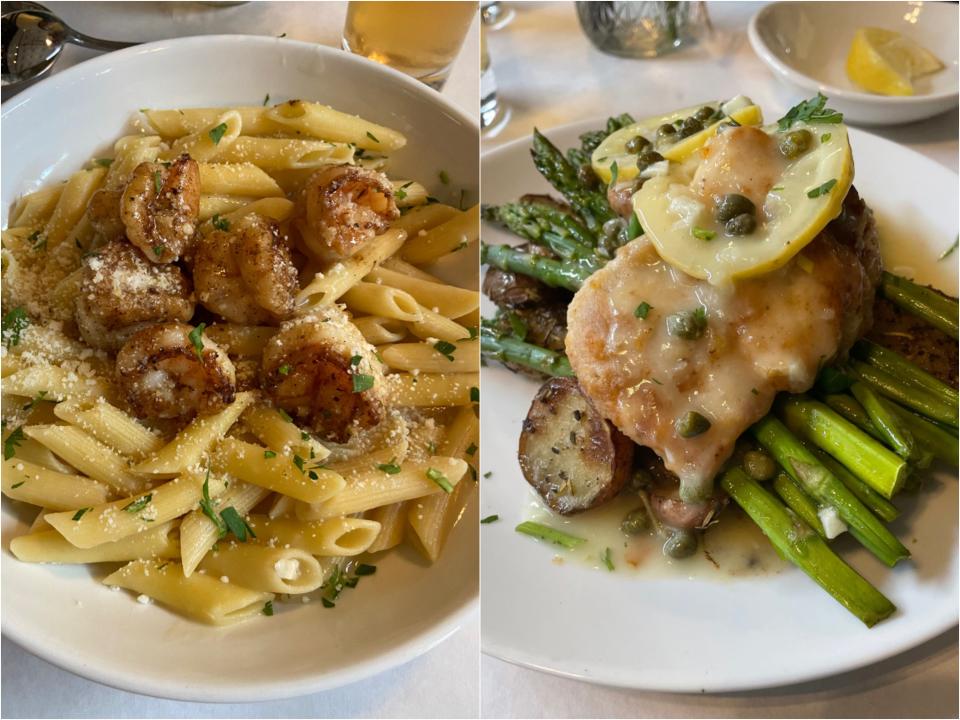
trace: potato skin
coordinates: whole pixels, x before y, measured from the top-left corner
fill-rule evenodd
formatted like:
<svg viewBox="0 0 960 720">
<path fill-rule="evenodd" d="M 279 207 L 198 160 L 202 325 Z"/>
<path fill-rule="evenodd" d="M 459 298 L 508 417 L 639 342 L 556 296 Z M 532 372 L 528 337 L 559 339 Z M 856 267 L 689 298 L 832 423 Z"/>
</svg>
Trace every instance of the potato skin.
<svg viewBox="0 0 960 720">
<path fill-rule="evenodd" d="M 601 415 L 573 378 L 552 378 L 541 387 L 532 403 L 521 433 L 518 456 L 523 475 L 552 511 L 565 515 L 578 513 L 606 502 L 619 492 L 630 476 L 635 445 Z"/>
</svg>

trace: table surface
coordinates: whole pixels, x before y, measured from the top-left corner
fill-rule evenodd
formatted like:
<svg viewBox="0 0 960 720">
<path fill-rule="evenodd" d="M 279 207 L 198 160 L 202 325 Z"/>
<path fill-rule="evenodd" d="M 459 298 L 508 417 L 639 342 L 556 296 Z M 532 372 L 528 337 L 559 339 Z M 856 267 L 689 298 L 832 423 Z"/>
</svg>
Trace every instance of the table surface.
<svg viewBox="0 0 960 720">
<path fill-rule="evenodd" d="M 652 112 L 693 105 L 706 99 L 747 94 L 774 118 L 801 99 L 796 92 L 778 83 L 753 52 L 746 37 L 747 21 L 764 3 L 707 3 L 714 30 L 712 39 L 657 60 L 624 60 L 594 50 L 580 29 L 572 3 L 505 3 L 517 13 L 508 25 L 486 35 L 500 101 L 510 108 L 510 118 L 494 137 L 484 137 L 483 148 L 490 149 L 530 134 L 534 125 L 544 130 L 587 118 L 615 115 L 627 110 L 640 117 L 648 103 Z M 720 695 L 679 695 L 627 691 L 590 685 L 523 668 L 486 656 L 481 660 L 482 716 L 496 717 L 956 717 L 958 712 L 958 663 L 956 629 L 908 653 L 869 668 L 819 682 L 761 692 Z M 953 111 L 932 119 L 900 127 L 866 129 L 917 151 L 956 172 L 958 164 L 958 113 Z"/>
<path fill-rule="evenodd" d="M 189 718 L 194 717 L 476 717 L 477 707 L 479 660 L 479 621 L 474 616 L 461 630 L 434 650 L 404 666 L 341 689 L 283 701 L 251 704 L 209 705 L 162 700 L 119 691 L 80 678 L 38 659 L 4 637 L 2 644 L 2 718 L 41 717 Z M 188 35 L 234 33 L 276 36 L 286 32 L 288 38 L 338 47 L 346 9 L 346 2 L 255 2 L 226 6 L 189 2 L 108 3 L 104 2 L 43 2 L 79 32 L 115 40 L 148 41 Z M 479 105 L 479 35 L 475 21 L 442 93 L 470 114 L 477 116 Z M 56 65 L 55 73 L 97 54 L 69 45 Z M 438 678 L 458 678 L 457 682 L 438 682 Z"/>
</svg>

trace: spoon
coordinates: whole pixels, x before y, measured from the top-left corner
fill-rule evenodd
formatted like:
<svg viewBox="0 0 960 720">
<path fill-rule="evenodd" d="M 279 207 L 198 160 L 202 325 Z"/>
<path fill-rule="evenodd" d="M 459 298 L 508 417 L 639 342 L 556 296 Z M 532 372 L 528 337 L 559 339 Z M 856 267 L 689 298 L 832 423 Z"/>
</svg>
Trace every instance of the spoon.
<svg viewBox="0 0 960 720">
<path fill-rule="evenodd" d="M 34 3 L 17 3 L 17 8 L 11 8 L 6 3 L 0 21 L 2 28 L 2 55 L 0 59 L 0 84 L 6 90 L 36 80 L 50 71 L 67 42 L 94 50 L 111 51 L 129 47 L 138 43 L 110 41 L 94 38 L 78 32 L 68 26 L 58 17 L 41 5 Z"/>
</svg>

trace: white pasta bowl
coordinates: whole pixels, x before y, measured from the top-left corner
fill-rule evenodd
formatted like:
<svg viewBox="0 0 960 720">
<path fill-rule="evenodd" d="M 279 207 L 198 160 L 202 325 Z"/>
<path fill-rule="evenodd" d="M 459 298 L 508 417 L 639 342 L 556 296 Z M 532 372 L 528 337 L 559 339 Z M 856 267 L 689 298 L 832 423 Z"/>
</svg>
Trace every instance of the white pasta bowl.
<svg viewBox="0 0 960 720">
<path fill-rule="evenodd" d="M 958 9 L 954 3 L 898 2 L 779 2 L 763 7 L 751 20 L 748 30 L 749 40 L 755 52 L 779 79 L 806 97 L 821 92 L 830 98 L 830 105 L 843 113 L 847 122 L 866 125 L 894 125 L 925 119 L 956 107 L 958 103 Z M 922 45 L 939 57 L 946 67 L 939 72 L 916 80 L 916 95 L 906 97 L 889 97 L 866 92 L 853 83 L 846 74 L 846 58 L 856 30 L 864 25 L 896 31 Z"/>
<path fill-rule="evenodd" d="M 343 685 L 406 662 L 448 637 L 475 608 L 478 591 L 478 524 L 475 504 L 470 505 L 438 562 L 430 566 L 412 551 L 402 550 L 377 561 L 377 573 L 343 594 L 333 610 L 317 602 L 293 607 L 277 604 L 278 614 L 223 629 L 199 625 L 155 605 L 140 605 L 127 592 L 112 592 L 99 582 L 108 572 L 95 567 L 20 564 L 9 554 L 9 539 L 24 532 L 33 512 L 4 498 L 2 516 L 2 630 L 5 635 L 46 660 L 98 682 L 131 691 L 183 700 L 238 702 L 288 697 Z M 478 197 L 478 124 L 435 92 L 397 72 L 337 50 L 284 39 L 243 36 L 209 36 L 157 42 L 99 57 L 47 79 L 3 105 L 2 224 L 16 198 L 44 183 L 60 180 L 112 146 L 116 138 L 129 131 L 137 109 L 261 104 L 268 93 L 272 103 L 295 98 L 319 101 L 404 132 L 409 143 L 391 159 L 391 173 L 421 180 L 438 199 L 456 204 L 462 189 L 471 205 Z M 461 282 L 475 288 L 476 267 L 465 269 Z M 443 186 L 435 178 L 444 169 L 451 183 Z"/>
</svg>

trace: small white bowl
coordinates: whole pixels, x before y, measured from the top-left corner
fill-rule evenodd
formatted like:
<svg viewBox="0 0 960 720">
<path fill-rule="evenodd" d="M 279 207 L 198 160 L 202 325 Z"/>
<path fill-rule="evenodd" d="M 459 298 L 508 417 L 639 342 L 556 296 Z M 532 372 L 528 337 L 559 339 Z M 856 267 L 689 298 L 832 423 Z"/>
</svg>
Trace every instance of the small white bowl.
<svg viewBox="0 0 960 720">
<path fill-rule="evenodd" d="M 749 40 L 754 50 L 780 80 L 810 96 L 819 91 L 830 98 L 830 106 L 842 112 L 848 122 L 866 125 L 894 125 L 928 118 L 958 106 L 958 8 L 956 4 L 913 1 L 909 2 L 778 2 L 763 8 L 751 20 L 748 31 Z M 892 97 L 868 93 L 856 86 L 846 75 L 846 59 L 855 31 L 864 26 L 881 28 L 899 32 L 933 52 L 945 65 L 944 70 L 916 80 L 914 96 Z"/>
</svg>

